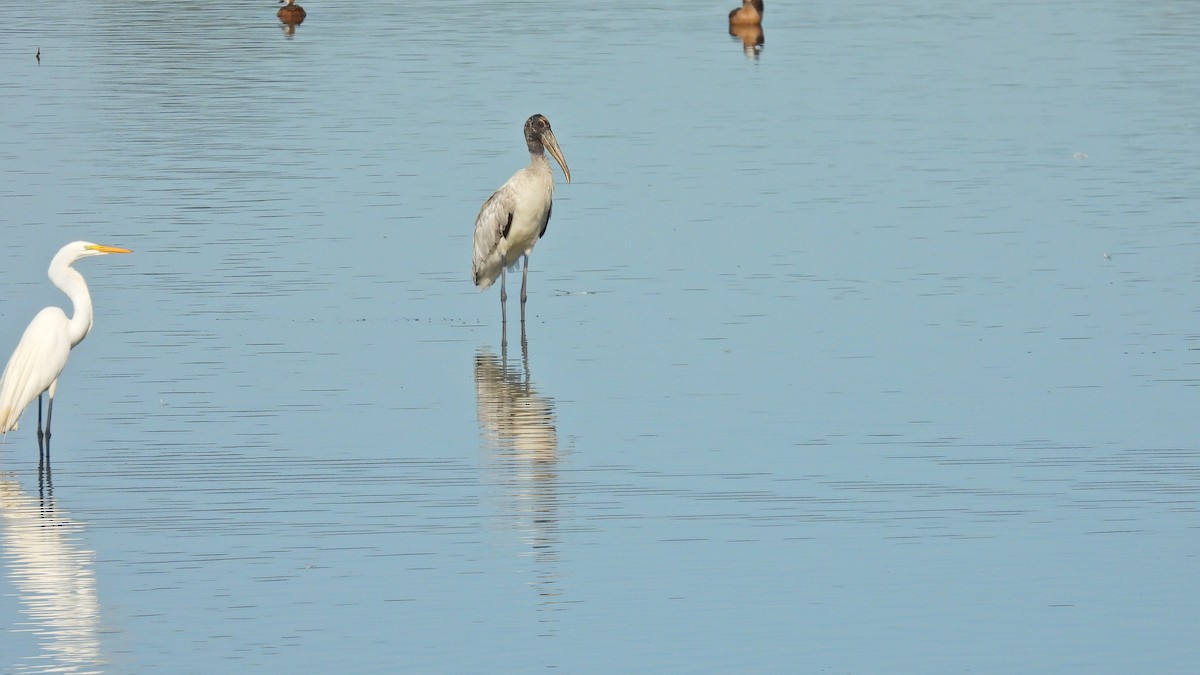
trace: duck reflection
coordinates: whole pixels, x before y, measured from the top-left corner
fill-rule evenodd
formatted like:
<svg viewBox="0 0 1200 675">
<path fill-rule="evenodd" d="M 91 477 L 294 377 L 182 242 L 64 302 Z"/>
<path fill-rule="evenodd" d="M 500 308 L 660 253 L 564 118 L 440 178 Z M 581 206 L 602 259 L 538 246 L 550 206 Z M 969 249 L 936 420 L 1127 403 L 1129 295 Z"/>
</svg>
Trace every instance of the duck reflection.
<svg viewBox="0 0 1200 675">
<path fill-rule="evenodd" d="M 509 364 L 507 357 L 507 340 L 501 341 L 501 355 L 498 359 L 487 347 L 481 347 L 475 355 L 474 373 L 477 397 L 477 414 L 485 457 L 485 470 L 487 477 L 501 488 L 501 507 L 529 549 L 537 568 L 540 605 L 552 605 L 561 594 L 554 564 L 558 561 L 559 530 L 558 459 L 559 452 L 553 399 L 540 394 L 532 382 L 527 339 L 522 331 L 520 364 Z"/>
<path fill-rule="evenodd" d="M 99 672 L 104 665 L 98 636 L 99 609 L 93 565 L 96 554 L 80 547 L 84 526 L 56 509 L 48 463 L 39 467 L 39 494 L 37 498 L 23 492 L 14 474 L 0 473 L 0 536 L 3 542 L 3 563 L 25 616 L 24 627 L 38 639 L 39 653 L 28 657 L 27 669 L 31 672 Z M 13 664 L 15 672 L 23 672 L 21 664 Z"/>
<path fill-rule="evenodd" d="M 729 29 L 729 34 L 735 38 L 740 39 L 743 47 L 744 54 L 748 57 L 758 58 L 762 51 L 765 43 L 765 37 L 761 25 L 735 25 L 731 23 Z"/>
</svg>

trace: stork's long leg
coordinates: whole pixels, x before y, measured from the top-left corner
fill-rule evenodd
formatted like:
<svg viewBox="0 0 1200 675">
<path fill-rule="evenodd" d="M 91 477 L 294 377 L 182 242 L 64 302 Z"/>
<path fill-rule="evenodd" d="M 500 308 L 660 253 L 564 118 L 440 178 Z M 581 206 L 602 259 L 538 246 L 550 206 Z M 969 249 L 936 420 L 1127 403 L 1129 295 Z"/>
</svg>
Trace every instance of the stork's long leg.
<svg viewBox="0 0 1200 675">
<path fill-rule="evenodd" d="M 521 321 L 523 325 L 525 322 L 525 306 L 527 298 L 527 294 L 526 290 L 527 286 L 528 266 L 529 257 L 526 253 L 524 257 L 521 292 L 520 294 L 521 306 Z"/>
<path fill-rule="evenodd" d="M 502 309 L 502 323 L 506 323 L 506 303 L 507 299 L 506 284 L 506 260 L 502 260 L 501 275 L 501 282 L 500 297 Z"/>
</svg>

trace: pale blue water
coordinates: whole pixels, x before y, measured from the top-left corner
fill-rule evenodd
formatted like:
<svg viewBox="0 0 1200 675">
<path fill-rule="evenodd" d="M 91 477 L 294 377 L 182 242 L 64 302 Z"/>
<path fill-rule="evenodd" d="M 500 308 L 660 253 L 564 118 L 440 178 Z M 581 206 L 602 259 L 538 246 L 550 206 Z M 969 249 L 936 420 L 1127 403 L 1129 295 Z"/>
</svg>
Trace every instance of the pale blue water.
<svg viewBox="0 0 1200 675">
<path fill-rule="evenodd" d="M 136 251 L 80 263 L 96 302 L 95 330 L 75 351 L 57 392 L 51 476 L 40 475 L 32 419 L 0 444 L 0 672 L 913 672 L 1191 673 L 1199 659 L 1200 599 L 1199 226 L 1200 10 L 1191 3 L 771 3 L 757 59 L 727 33 L 725 3 L 390 3 L 303 0 L 309 18 L 287 36 L 271 3 L 14 2 L 0 3 L 0 347 L 5 357 L 38 307 L 65 300 L 44 278 L 52 254 L 79 237 Z M 526 160 L 520 124 L 537 111 L 550 117 L 576 182 L 558 185 L 553 221 L 531 260 L 526 343 L 514 320 L 502 342 L 497 291 L 477 294 L 469 281 L 471 227 L 480 203 Z"/>
</svg>

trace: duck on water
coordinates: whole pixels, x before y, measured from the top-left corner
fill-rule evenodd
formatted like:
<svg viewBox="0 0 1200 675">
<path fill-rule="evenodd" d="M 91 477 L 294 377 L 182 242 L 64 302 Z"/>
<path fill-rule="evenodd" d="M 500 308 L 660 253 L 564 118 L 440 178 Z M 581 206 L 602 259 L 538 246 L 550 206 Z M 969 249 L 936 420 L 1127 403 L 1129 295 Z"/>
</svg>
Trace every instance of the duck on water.
<svg viewBox="0 0 1200 675">
<path fill-rule="evenodd" d="M 761 25 L 764 11 L 763 0 L 743 0 L 742 6 L 730 11 L 729 16 L 729 22 L 731 26 L 750 26 Z"/>
<path fill-rule="evenodd" d="M 277 16 L 282 22 L 290 24 L 298 24 L 304 21 L 307 12 L 300 6 L 295 4 L 295 0 L 279 0 L 280 3 L 286 3 L 285 6 L 280 8 L 277 13 Z"/>
</svg>

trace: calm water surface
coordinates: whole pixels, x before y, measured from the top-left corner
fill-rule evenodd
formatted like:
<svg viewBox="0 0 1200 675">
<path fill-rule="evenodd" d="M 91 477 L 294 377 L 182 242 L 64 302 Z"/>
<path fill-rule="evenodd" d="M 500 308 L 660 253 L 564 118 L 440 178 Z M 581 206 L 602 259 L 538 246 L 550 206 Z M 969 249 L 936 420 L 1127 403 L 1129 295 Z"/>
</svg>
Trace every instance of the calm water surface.
<svg viewBox="0 0 1200 675">
<path fill-rule="evenodd" d="M 1200 9 L 1193 3 L 772 3 L 760 53 L 727 33 L 725 3 L 377 4 L 308 0 L 308 20 L 288 34 L 269 3 L 174 3 L 104 0 L 86 6 L 15 0 L 0 4 L 0 226 L 0 348 L 7 354 L 38 307 L 65 301 L 44 277 L 52 253 L 75 238 L 134 248 L 136 254 L 84 261 L 98 317 L 60 382 L 51 469 L 40 471 L 31 415 L 0 447 L 0 671 L 40 672 L 1191 672 L 1199 660 L 1200 319 L 1196 177 L 1200 172 Z M 472 221 L 481 202 L 526 160 L 520 124 L 536 111 L 551 118 L 576 182 L 558 187 L 553 223 L 531 260 L 529 323 L 502 336 L 497 293 L 476 294 L 468 277 Z"/>
</svg>

